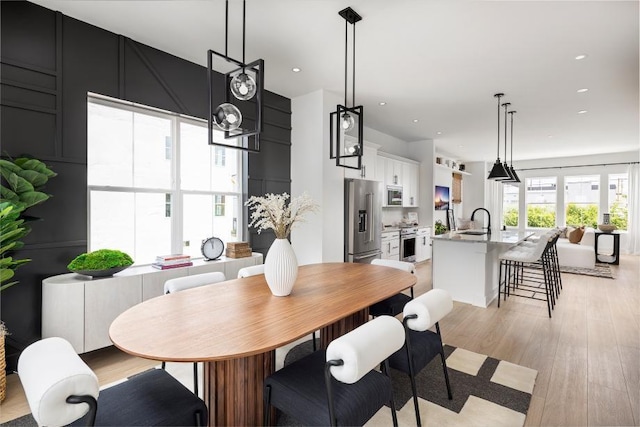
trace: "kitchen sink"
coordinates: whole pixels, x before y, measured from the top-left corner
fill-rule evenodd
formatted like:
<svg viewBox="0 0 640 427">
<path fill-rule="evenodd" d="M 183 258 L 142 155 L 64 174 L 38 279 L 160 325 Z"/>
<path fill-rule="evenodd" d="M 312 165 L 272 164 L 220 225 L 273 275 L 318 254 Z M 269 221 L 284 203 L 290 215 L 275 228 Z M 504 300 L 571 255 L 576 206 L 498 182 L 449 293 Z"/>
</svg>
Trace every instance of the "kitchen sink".
<svg viewBox="0 0 640 427">
<path fill-rule="evenodd" d="M 458 234 L 475 235 L 483 235 L 487 234 L 487 231 L 485 230 L 467 230 L 463 231 L 459 231 Z"/>
</svg>

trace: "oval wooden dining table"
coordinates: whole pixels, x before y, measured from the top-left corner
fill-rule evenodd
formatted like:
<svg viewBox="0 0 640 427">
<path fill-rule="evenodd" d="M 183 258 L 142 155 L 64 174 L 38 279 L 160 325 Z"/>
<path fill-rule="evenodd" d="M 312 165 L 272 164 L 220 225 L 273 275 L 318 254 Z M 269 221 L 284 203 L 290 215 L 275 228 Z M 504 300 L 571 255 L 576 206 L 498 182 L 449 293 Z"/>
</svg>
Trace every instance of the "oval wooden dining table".
<svg viewBox="0 0 640 427">
<path fill-rule="evenodd" d="M 159 361 L 204 362 L 204 399 L 209 409 L 209 425 L 244 426 L 261 425 L 263 421 L 263 406 L 262 399 L 264 379 L 275 370 L 275 349 L 320 329 L 321 346 L 326 347 L 331 340 L 368 321 L 368 306 L 416 285 L 416 277 L 409 273 L 388 267 L 365 264 L 343 263 L 323 263 L 301 266 L 292 293 L 284 298 L 271 295 L 263 275 L 231 280 L 154 298 L 132 307 L 118 316 L 110 326 L 109 335 L 115 346 L 128 354 Z"/>
</svg>

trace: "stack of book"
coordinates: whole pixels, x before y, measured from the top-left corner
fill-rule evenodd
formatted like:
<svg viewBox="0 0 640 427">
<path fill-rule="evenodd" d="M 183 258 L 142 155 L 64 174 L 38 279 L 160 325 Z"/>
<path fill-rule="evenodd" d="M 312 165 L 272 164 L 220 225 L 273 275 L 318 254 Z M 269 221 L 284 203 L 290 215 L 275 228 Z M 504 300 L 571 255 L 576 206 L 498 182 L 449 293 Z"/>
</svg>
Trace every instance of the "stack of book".
<svg viewBox="0 0 640 427">
<path fill-rule="evenodd" d="M 228 242 L 225 255 L 230 258 L 235 258 L 250 257 L 252 254 L 252 250 L 248 242 Z"/>
<path fill-rule="evenodd" d="M 173 254 L 171 255 L 156 256 L 156 262 L 152 264 L 152 267 L 158 269 L 162 270 L 182 267 L 193 266 L 190 255 L 178 254 Z"/>
</svg>

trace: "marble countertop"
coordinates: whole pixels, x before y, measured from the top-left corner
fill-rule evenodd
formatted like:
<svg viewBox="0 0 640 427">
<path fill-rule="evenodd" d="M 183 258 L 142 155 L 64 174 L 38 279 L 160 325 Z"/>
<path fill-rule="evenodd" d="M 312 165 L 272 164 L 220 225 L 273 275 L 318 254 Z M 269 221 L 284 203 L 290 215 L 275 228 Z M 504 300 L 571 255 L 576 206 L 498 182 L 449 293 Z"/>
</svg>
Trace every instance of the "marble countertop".
<svg viewBox="0 0 640 427">
<path fill-rule="evenodd" d="M 494 231 L 490 234 L 465 234 L 470 232 L 475 233 L 486 232 L 486 230 L 466 230 L 462 231 L 456 231 L 438 235 L 433 235 L 432 238 L 435 242 L 437 240 L 470 243 L 489 243 L 496 244 L 513 245 L 521 242 L 535 233 L 531 232 L 509 231 Z"/>
</svg>

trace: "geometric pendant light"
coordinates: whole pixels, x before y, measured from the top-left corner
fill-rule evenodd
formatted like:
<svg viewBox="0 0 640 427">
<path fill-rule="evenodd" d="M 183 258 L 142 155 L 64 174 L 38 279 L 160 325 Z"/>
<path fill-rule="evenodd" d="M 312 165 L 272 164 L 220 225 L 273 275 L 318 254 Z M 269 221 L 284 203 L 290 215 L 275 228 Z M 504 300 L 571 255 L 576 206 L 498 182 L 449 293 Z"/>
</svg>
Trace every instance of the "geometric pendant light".
<svg viewBox="0 0 640 427">
<path fill-rule="evenodd" d="M 225 0 L 225 49 L 224 54 L 208 49 L 208 66 L 207 75 L 209 96 L 208 139 L 208 144 L 255 152 L 260 152 L 260 135 L 263 124 L 264 68 L 264 61 L 260 59 L 247 64 L 245 60 L 245 36 L 246 0 L 243 0 L 242 45 L 242 62 L 228 56 L 228 0 Z M 221 59 L 232 65 L 233 69 L 221 76 L 212 68 L 216 59 Z"/>
<path fill-rule="evenodd" d="M 509 111 L 508 114 L 510 115 L 511 131 L 511 164 L 509 167 L 509 173 L 513 179 L 509 182 L 516 183 L 520 183 L 521 181 L 513 167 L 513 115 L 517 112 L 515 111 Z"/>
<path fill-rule="evenodd" d="M 345 21 L 345 68 L 344 105 L 337 105 L 336 110 L 330 113 L 330 159 L 336 159 L 336 166 L 354 169 L 361 169 L 362 165 L 363 145 L 363 105 L 355 106 L 355 24 L 363 18 L 351 8 L 347 7 L 338 13 Z M 348 107 L 347 101 L 348 75 L 348 24 L 352 24 L 353 29 L 352 42 L 352 106 Z"/>
<path fill-rule="evenodd" d="M 508 179 L 512 178 L 505 169 L 504 165 L 501 163 L 499 155 L 500 147 L 500 98 L 505 95 L 502 93 L 498 93 L 494 95 L 498 100 L 498 127 L 497 158 L 493 166 L 487 179 L 499 180 Z"/>
</svg>

